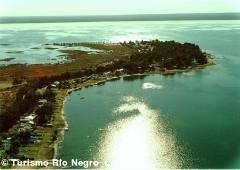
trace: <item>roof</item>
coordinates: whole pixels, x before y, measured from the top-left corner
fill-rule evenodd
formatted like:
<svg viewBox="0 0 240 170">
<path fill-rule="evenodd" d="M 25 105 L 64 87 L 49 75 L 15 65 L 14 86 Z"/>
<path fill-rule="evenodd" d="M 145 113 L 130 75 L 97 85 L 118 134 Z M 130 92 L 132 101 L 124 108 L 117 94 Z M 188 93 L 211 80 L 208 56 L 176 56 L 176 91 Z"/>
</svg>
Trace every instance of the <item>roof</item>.
<svg viewBox="0 0 240 170">
<path fill-rule="evenodd" d="M 47 103 L 47 100 L 45 99 L 41 99 L 37 102 L 42 103 Z"/>
</svg>

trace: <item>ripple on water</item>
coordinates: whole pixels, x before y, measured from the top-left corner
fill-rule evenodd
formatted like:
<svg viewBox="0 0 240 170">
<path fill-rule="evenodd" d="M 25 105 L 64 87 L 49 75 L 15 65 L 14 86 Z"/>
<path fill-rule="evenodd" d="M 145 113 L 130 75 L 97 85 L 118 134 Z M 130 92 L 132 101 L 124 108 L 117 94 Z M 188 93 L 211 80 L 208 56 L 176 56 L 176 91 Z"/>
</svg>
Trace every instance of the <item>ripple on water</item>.
<svg viewBox="0 0 240 170">
<path fill-rule="evenodd" d="M 122 98 L 122 104 L 113 110 L 114 114 L 127 114 L 128 116 L 111 123 L 106 127 L 103 133 L 101 138 L 99 151 L 96 155 L 96 160 L 100 160 L 104 164 L 103 168 L 112 169 L 148 169 L 171 168 L 180 168 L 182 165 L 182 163 L 178 157 L 178 150 L 175 144 L 175 139 L 173 135 L 166 132 L 164 126 L 159 117 L 158 111 L 152 109 L 143 101 L 136 98 L 132 96 L 126 96 Z M 136 112 L 137 110 L 138 114 L 131 114 L 131 112 Z"/>
</svg>

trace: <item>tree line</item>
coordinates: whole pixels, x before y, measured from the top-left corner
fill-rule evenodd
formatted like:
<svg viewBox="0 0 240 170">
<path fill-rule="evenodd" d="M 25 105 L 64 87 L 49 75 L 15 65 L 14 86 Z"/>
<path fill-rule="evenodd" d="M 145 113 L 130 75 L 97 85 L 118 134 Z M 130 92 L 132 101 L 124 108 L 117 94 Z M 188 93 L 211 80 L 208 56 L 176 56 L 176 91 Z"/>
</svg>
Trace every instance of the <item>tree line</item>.
<svg viewBox="0 0 240 170">
<path fill-rule="evenodd" d="M 152 41 L 147 41 L 123 43 L 123 45 L 129 46 L 131 48 L 135 48 L 136 52 L 129 57 L 129 59 L 121 60 L 116 60 L 112 62 L 112 64 L 99 66 L 81 70 L 77 72 L 67 72 L 57 76 L 47 77 L 42 77 L 36 80 L 29 81 L 25 84 L 18 90 L 14 101 L 11 107 L 6 108 L 4 112 L 0 116 L 0 132 L 6 131 L 15 124 L 18 119 L 25 113 L 31 112 L 34 107 L 37 103 L 37 101 L 41 98 L 34 92 L 38 89 L 47 86 L 55 81 L 59 81 L 82 77 L 85 76 L 89 76 L 93 74 L 98 74 L 109 71 L 112 72 L 118 69 L 124 69 L 126 73 L 132 74 L 133 73 L 139 73 L 153 70 L 152 64 L 157 64 L 162 69 L 184 69 L 189 67 L 193 67 L 197 65 L 207 64 L 207 58 L 206 56 L 197 45 L 189 43 L 180 43 L 173 41 L 164 41 L 166 42 L 156 40 Z M 40 113 L 47 112 L 51 112 L 52 106 L 46 104 L 42 109 L 37 111 L 37 115 L 42 115 L 41 120 L 38 120 L 40 124 L 44 123 L 48 119 L 49 115 L 45 115 Z M 46 97 L 49 101 L 53 101 L 54 96 L 49 90 Z"/>
</svg>

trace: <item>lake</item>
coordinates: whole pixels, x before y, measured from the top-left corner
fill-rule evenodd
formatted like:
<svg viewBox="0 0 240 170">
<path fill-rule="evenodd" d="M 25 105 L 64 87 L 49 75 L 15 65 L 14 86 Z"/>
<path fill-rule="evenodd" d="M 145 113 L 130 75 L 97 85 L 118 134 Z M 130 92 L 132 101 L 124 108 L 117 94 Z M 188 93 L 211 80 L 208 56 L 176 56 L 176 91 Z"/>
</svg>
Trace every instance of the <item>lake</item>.
<svg viewBox="0 0 240 170">
<path fill-rule="evenodd" d="M 200 47 L 214 55 L 216 65 L 205 69 L 171 76 L 153 75 L 124 79 L 108 82 L 101 86 L 96 86 L 73 92 L 65 102 L 64 109 L 69 127 L 69 131 L 66 131 L 64 140 L 60 146 L 58 157 L 64 160 L 78 159 L 85 160 L 96 160 L 101 163 L 100 167 L 111 169 L 147 169 L 170 168 L 240 168 L 240 119 L 240 55 L 239 48 L 240 40 L 239 21 L 186 21 L 172 22 L 133 22 L 111 23 L 86 23 L 86 25 L 95 25 L 85 30 L 86 34 L 82 37 L 82 41 L 107 41 L 116 42 L 126 40 L 154 39 L 158 38 L 164 40 L 172 39 L 183 42 L 185 41 L 197 43 Z"/>
<path fill-rule="evenodd" d="M 163 40 L 175 40 L 181 42 L 190 42 L 198 44 L 201 48 L 214 55 L 215 65 L 202 70 L 179 74 L 172 76 L 152 75 L 128 79 L 124 79 L 108 82 L 101 86 L 92 87 L 73 92 L 68 98 L 64 105 L 64 109 L 69 128 L 62 143 L 59 147 L 59 153 L 58 157 L 64 160 L 76 159 L 87 160 L 96 160 L 100 162 L 100 167 L 105 167 L 109 169 L 142 169 L 175 168 L 240 168 L 240 66 L 240 53 L 239 49 L 240 41 L 240 21 L 226 21 L 177 21 L 131 22 L 98 22 L 76 23 L 8 24 L 0 24 L 0 59 L 9 58 L 16 58 L 10 61 L 1 61 L 0 65 L 7 65 L 19 63 L 25 63 L 30 64 L 68 62 L 64 56 L 57 50 L 47 49 L 44 44 L 67 42 L 115 42 L 158 39 Z"/>
<path fill-rule="evenodd" d="M 161 40 L 174 40 L 182 42 L 193 42 L 199 44 L 202 48 L 221 55 L 233 55 L 235 56 L 239 54 L 235 47 L 239 44 L 240 20 L 229 21 L 223 21 L 155 21 L 133 22 L 96 22 L 62 23 L 40 23 L 18 24 L 0 24 L 0 59 L 11 58 L 16 58 L 10 61 L 0 61 L 0 65 L 6 65 L 20 63 L 25 64 L 37 64 L 58 63 L 67 62 L 66 57 L 57 49 L 50 49 L 45 44 L 68 42 L 118 42 L 127 41 L 160 39 Z M 218 43 L 224 44 L 224 48 Z"/>
</svg>

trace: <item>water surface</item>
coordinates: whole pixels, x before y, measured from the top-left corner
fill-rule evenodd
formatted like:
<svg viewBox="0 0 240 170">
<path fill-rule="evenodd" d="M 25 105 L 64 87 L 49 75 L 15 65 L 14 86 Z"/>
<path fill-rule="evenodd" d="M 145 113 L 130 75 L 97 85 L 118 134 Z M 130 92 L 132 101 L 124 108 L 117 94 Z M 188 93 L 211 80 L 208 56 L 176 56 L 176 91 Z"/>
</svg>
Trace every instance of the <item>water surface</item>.
<svg viewBox="0 0 240 170">
<path fill-rule="evenodd" d="M 240 127 L 240 56 L 239 48 L 240 40 L 239 22 L 233 21 L 193 21 L 191 22 L 163 22 L 109 23 L 103 26 L 106 31 L 113 30 L 114 37 L 108 33 L 98 36 L 99 40 L 106 40 L 117 41 L 121 40 L 152 39 L 156 38 L 165 39 L 174 39 L 178 41 L 187 41 L 197 43 L 204 49 L 214 54 L 216 65 L 201 70 L 170 76 L 153 75 L 131 80 L 120 80 L 109 82 L 102 86 L 93 87 L 72 93 L 66 103 L 64 108 L 69 126 L 69 131 L 66 132 L 64 141 L 61 145 L 59 157 L 66 160 L 73 158 L 79 158 L 83 160 L 97 160 L 101 162 L 103 167 L 110 169 L 119 169 L 190 168 L 240 168 L 240 135 L 238 131 Z M 99 29 L 95 27 L 96 33 Z"/>
<path fill-rule="evenodd" d="M 51 50 L 44 48 L 44 44 L 74 42 L 115 42 L 158 39 L 163 40 L 174 40 L 183 42 L 187 41 L 199 44 L 203 48 L 226 55 L 230 50 L 232 55 L 237 55 L 236 50 L 233 50 L 236 45 L 240 43 L 239 37 L 240 23 L 238 20 L 231 21 L 227 20 L 225 21 L 160 21 L 126 22 L 97 22 L 61 23 L 40 23 L 18 24 L 0 24 L 0 59 L 9 58 L 17 58 L 8 62 L 1 61 L 0 64 L 5 65 L 20 63 L 37 64 L 66 62 L 66 58 L 57 50 Z M 5 53 L 9 51 L 22 51 L 22 53 Z M 219 41 L 225 44 L 225 48 L 221 48 Z"/>
</svg>

